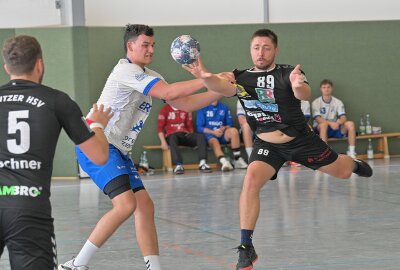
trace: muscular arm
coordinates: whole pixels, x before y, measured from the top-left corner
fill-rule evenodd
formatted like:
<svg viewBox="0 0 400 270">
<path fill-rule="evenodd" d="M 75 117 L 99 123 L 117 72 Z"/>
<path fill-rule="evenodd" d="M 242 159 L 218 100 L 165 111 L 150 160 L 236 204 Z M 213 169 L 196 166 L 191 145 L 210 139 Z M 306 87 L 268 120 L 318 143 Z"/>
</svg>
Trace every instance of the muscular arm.
<svg viewBox="0 0 400 270">
<path fill-rule="evenodd" d="M 85 155 L 94 163 L 98 165 L 103 165 L 108 161 L 109 155 L 109 144 L 106 137 L 105 136 L 103 130 L 100 128 L 95 128 L 91 129 L 95 132 L 95 136 L 93 136 L 84 142 L 78 145 L 78 146 Z"/>
<path fill-rule="evenodd" d="M 150 90 L 148 94 L 150 96 L 165 100 L 168 102 L 179 98 L 188 96 L 203 88 L 204 88 L 203 82 L 199 79 L 195 79 L 193 80 L 185 81 L 169 84 L 162 80 L 158 81 Z"/>
<path fill-rule="evenodd" d="M 223 97 L 222 95 L 209 90 L 209 91 L 197 94 L 195 94 L 185 97 L 167 101 L 170 105 L 174 106 L 174 107 L 184 111 L 191 112 L 198 110 L 209 105 L 213 102 Z"/>
</svg>

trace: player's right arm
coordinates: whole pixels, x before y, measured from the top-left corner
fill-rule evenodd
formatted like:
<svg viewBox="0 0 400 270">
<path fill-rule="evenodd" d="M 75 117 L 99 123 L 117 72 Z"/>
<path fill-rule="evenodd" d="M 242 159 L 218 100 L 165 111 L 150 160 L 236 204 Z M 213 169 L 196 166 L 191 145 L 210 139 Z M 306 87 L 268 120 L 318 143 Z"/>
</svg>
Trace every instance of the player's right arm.
<svg viewBox="0 0 400 270">
<path fill-rule="evenodd" d="M 229 74 L 228 72 L 220 73 L 219 75 L 208 72 L 208 71 L 203 64 L 200 58 L 192 64 L 188 65 L 183 65 L 183 68 L 190 72 L 194 77 L 202 79 L 204 86 L 211 91 L 215 92 L 227 97 L 230 97 L 236 94 L 236 85 L 231 82 L 227 77 L 234 77 L 233 74 Z"/>
<path fill-rule="evenodd" d="M 199 79 L 195 79 L 193 80 L 177 82 L 169 84 L 162 80 L 159 81 L 153 85 L 147 95 L 154 97 L 165 100 L 167 102 L 193 94 L 204 87 L 203 82 Z"/>
</svg>

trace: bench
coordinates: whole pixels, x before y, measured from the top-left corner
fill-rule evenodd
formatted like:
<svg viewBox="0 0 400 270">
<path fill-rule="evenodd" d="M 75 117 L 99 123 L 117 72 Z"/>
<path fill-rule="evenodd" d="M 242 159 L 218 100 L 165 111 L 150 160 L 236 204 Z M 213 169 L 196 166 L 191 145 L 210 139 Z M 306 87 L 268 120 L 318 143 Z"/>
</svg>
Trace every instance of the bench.
<svg viewBox="0 0 400 270">
<path fill-rule="evenodd" d="M 161 145 L 146 145 L 142 147 L 146 150 L 162 150 L 162 170 L 165 171 L 172 171 L 173 169 L 171 154 L 171 152 L 168 148 L 168 150 L 163 150 L 161 149 Z M 185 171 L 186 170 L 191 170 L 198 169 L 198 163 L 194 164 L 184 164 Z M 212 169 L 216 169 L 220 167 L 220 165 L 215 163 L 208 163 L 208 164 Z M 184 146 L 179 146 L 179 148 L 186 149 L 198 149 L 195 147 L 196 148 Z"/>
<path fill-rule="evenodd" d="M 356 140 L 369 139 L 377 139 L 378 141 L 377 151 L 374 151 L 374 159 L 385 158 L 390 158 L 389 148 L 388 143 L 388 138 L 400 138 L 400 132 L 395 133 L 390 133 L 372 134 L 362 135 L 356 136 Z M 162 152 L 162 169 L 165 171 L 172 171 L 173 168 L 170 149 Z M 161 145 L 146 145 L 142 147 L 146 150 L 161 150 Z M 189 170 L 192 169 L 198 169 L 198 164 L 185 164 L 184 167 Z M 347 136 L 343 138 L 329 138 L 327 142 L 338 141 L 342 141 L 347 140 Z M 220 165 L 215 163 L 209 164 L 212 169 L 216 169 L 220 167 Z M 362 154 L 356 157 L 362 159 L 367 159 L 367 154 Z M 194 148 L 183 146 L 179 146 L 179 148 L 187 148 L 192 149 Z"/>
<path fill-rule="evenodd" d="M 392 133 L 370 134 L 356 136 L 356 140 L 369 139 L 376 139 L 378 140 L 377 151 L 374 151 L 374 157 L 375 159 L 382 158 L 390 158 L 390 155 L 388 142 L 388 138 L 400 138 L 400 132 L 396 132 Z M 340 141 L 347 140 L 347 137 L 344 138 L 330 138 L 329 137 L 328 142 L 333 141 Z M 360 154 L 362 155 L 357 155 L 357 158 L 366 159 L 367 159 L 367 155 L 365 154 Z"/>
</svg>

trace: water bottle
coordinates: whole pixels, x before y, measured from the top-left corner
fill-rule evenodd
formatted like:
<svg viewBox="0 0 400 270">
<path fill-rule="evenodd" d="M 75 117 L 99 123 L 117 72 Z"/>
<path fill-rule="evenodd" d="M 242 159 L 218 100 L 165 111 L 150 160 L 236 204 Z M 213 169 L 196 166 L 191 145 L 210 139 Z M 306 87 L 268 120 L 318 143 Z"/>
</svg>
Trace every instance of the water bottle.
<svg viewBox="0 0 400 270">
<path fill-rule="evenodd" d="M 360 135 L 365 135 L 366 131 L 366 127 L 364 122 L 364 118 L 362 117 L 360 118 L 360 122 L 359 131 Z"/>
<path fill-rule="evenodd" d="M 370 119 L 370 115 L 368 113 L 366 116 L 366 124 L 365 128 L 366 134 L 372 134 L 372 127 Z"/>
<path fill-rule="evenodd" d="M 367 157 L 369 159 L 374 159 L 374 153 L 372 144 L 372 140 L 370 139 L 368 139 Z"/>
<path fill-rule="evenodd" d="M 146 151 L 142 151 L 144 152 L 142 153 L 140 159 L 139 166 L 145 169 L 148 169 L 149 167 Z"/>
</svg>

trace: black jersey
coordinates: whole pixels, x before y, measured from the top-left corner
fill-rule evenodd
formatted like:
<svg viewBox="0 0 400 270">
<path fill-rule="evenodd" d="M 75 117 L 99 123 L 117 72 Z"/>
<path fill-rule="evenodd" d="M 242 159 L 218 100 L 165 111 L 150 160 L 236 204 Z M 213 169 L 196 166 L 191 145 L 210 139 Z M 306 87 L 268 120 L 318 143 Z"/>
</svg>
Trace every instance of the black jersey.
<svg viewBox="0 0 400 270">
<path fill-rule="evenodd" d="M 236 79 L 237 89 L 237 96 L 246 113 L 246 118 L 251 128 L 256 134 L 280 130 L 286 134 L 294 137 L 303 132 L 306 127 L 306 120 L 301 110 L 301 102 L 294 95 L 289 78 L 290 73 L 293 71 L 294 67 L 289 65 L 277 65 L 274 69 L 270 71 L 238 70 L 233 71 Z"/>
<path fill-rule="evenodd" d="M 60 91 L 28 81 L 20 80 L 14 80 L 0 87 L 0 208 L 19 208 L 30 209 L 47 214 L 51 214 L 50 199 L 50 183 L 52 172 L 54 155 L 61 128 L 63 128 L 74 143 L 79 145 L 95 134 L 89 129 L 84 120 L 80 108 L 68 95 Z"/>
</svg>

